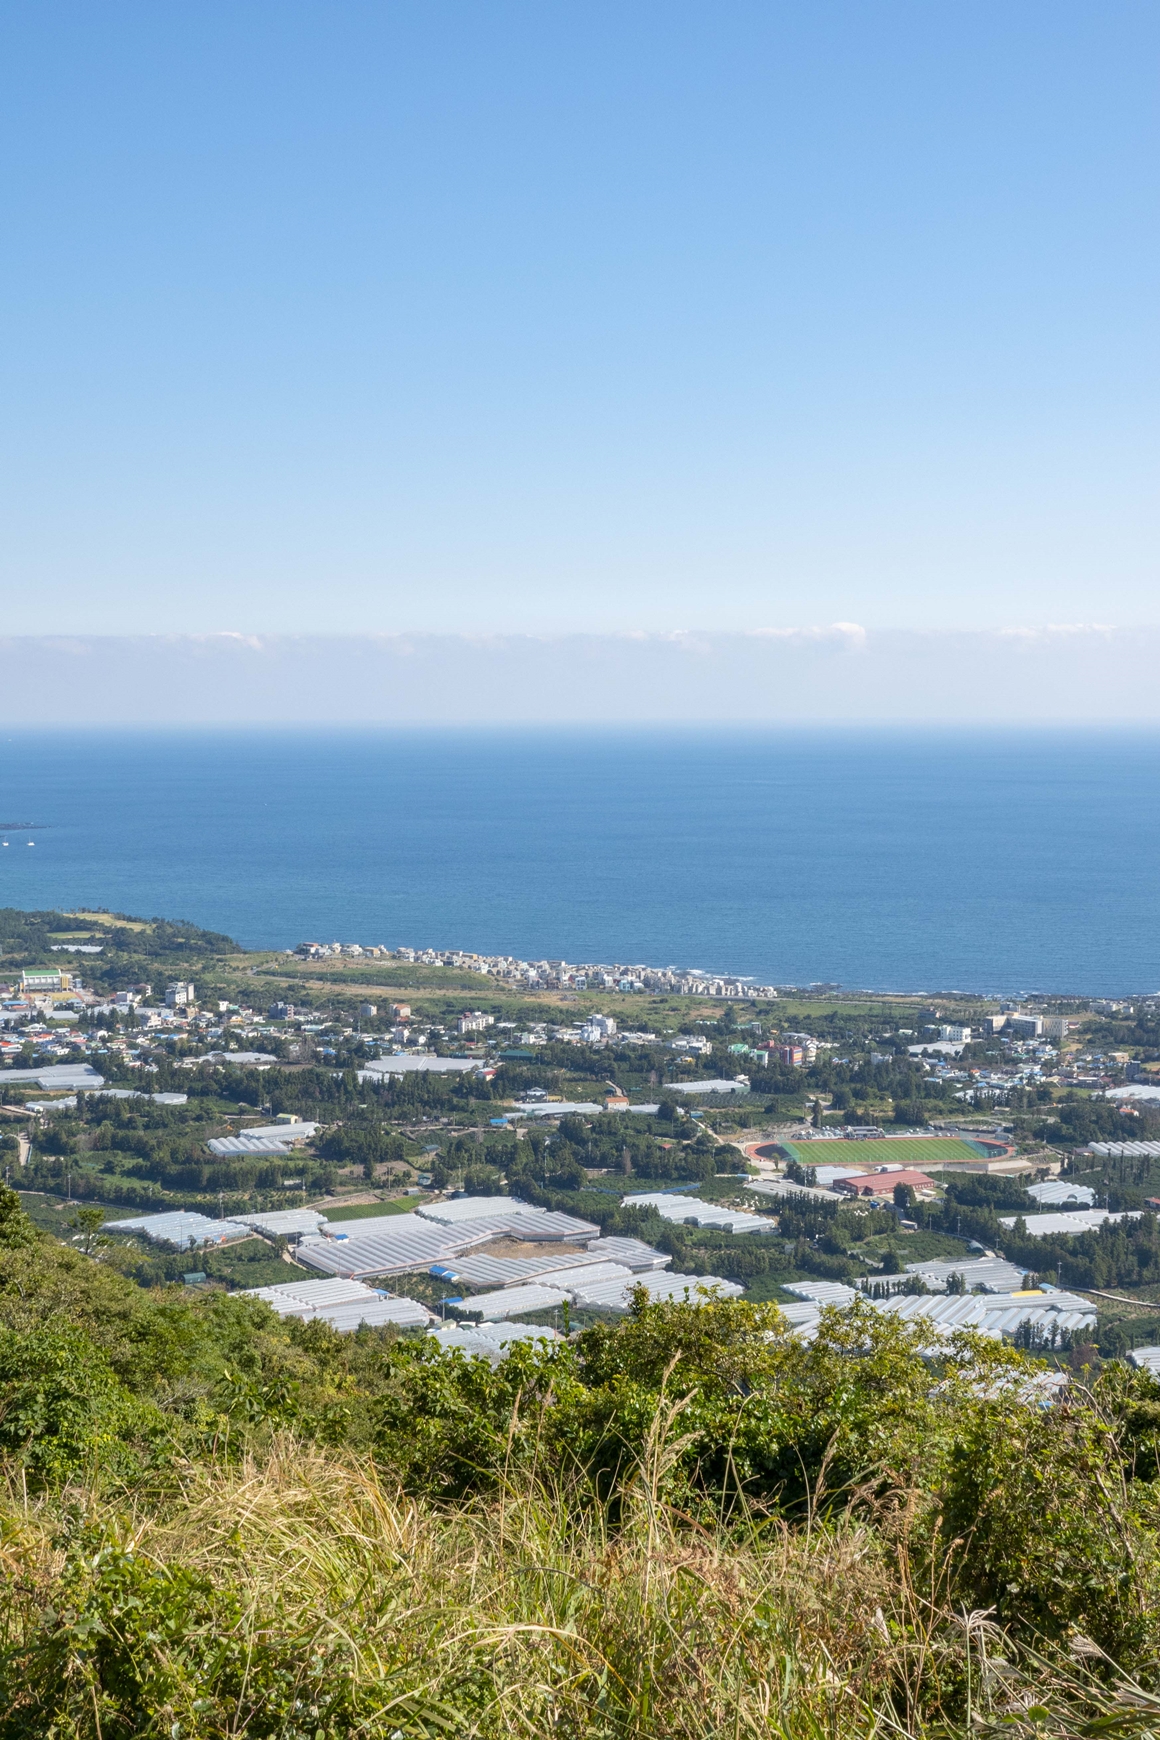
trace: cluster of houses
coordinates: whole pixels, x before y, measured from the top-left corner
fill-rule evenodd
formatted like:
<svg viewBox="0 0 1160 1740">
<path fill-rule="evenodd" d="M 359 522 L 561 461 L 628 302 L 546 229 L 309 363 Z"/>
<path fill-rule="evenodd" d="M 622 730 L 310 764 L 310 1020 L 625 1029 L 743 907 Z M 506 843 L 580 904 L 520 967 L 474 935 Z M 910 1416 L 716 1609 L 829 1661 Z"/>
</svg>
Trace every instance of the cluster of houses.
<svg viewBox="0 0 1160 1740">
<path fill-rule="evenodd" d="M 757 984 L 744 977 L 710 974 L 696 969 L 658 968 L 640 964 L 606 963 L 571 964 L 562 959 L 529 961 L 506 955 L 487 955 L 456 950 L 397 948 L 375 945 L 305 942 L 292 952 L 304 959 L 317 960 L 340 957 L 394 958 L 416 964 L 463 969 L 528 989 L 604 989 L 625 992 L 680 994 L 739 1000 L 774 1000 L 778 994 L 776 987 Z"/>
</svg>

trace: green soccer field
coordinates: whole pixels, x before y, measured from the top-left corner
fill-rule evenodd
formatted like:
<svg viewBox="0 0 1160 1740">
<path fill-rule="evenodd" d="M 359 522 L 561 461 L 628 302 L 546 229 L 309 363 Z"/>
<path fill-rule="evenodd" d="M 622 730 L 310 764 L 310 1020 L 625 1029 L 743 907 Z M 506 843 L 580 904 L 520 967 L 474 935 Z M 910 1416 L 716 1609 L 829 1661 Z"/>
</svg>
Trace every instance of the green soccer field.
<svg viewBox="0 0 1160 1740">
<path fill-rule="evenodd" d="M 925 1166 L 978 1159 L 996 1153 L 994 1149 L 964 1138 L 938 1137 L 887 1138 L 858 1141 L 828 1140 L 778 1144 L 798 1163 L 806 1166 L 863 1164 L 870 1166 L 898 1164 L 920 1170 Z"/>
</svg>

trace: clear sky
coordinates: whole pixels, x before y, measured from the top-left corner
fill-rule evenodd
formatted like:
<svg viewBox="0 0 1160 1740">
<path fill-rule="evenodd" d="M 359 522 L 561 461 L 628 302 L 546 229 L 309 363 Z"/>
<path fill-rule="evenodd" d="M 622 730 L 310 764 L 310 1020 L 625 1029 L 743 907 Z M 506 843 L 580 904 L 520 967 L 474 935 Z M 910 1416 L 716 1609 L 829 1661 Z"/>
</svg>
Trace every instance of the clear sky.
<svg viewBox="0 0 1160 1740">
<path fill-rule="evenodd" d="M 1159 11 L 1154 0 L 797 1 L 584 0 L 584 4 L 365 0 L 13 0 L 0 14 L 0 630 L 15 633 L 751 630 L 851 621 L 873 630 L 1157 622 Z"/>
</svg>

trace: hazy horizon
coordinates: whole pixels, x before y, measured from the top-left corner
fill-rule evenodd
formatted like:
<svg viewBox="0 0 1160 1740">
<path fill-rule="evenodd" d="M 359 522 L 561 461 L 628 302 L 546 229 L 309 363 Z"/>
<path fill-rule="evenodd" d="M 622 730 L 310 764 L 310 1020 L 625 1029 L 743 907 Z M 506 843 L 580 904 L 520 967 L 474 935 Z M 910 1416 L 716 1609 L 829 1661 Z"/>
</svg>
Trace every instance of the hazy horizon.
<svg viewBox="0 0 1160 1740">
<path fill-rule="evenodd" d="M 795 633 L 517 636 L 57 636 L 0 638 L 0 723 L 6 726 L 228 724 L 506 725 L 565 724 L 813 724 L 1144 726 L 1160 721 L 1160 693 L 1153 677 L 1160 654 L 1160 632 L 1079 625 L 974 633 L 873 631 L 845 622 Z"/>
</svg>

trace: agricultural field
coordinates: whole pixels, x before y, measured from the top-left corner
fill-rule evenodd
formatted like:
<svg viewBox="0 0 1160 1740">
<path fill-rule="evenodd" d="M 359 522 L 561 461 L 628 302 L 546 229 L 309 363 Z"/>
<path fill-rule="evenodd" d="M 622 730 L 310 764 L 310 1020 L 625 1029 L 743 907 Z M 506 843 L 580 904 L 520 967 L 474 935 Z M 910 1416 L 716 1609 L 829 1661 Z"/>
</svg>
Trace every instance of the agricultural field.
<svg viewBox="0 0 1160 1740">
<path fill-rule="evenodd" d="M 349 1220 L 358 1220 L 409 1213 L 416 1207 L 416 1198 L 404 1196 L 385 1200 L 356 1203 L 348 1206 L 332 1207 L 328 1205 L 318 1211 L 325 1214 L 328 1223 L 337 1223 Z"/>
</svg>

